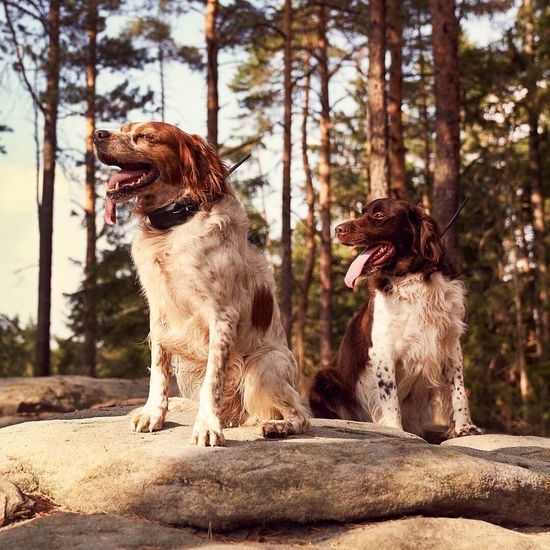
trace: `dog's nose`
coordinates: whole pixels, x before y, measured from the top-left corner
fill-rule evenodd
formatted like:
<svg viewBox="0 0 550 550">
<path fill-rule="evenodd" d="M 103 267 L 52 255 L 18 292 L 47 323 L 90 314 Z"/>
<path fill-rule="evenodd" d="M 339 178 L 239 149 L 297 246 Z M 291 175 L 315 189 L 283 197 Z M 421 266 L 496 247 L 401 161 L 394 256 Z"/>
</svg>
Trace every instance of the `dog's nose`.
<svg viewBox="0 0 550 550">
<path fill-rule="evenodd" d="M 110 132 L 106 130 L 96 130 L 94 133 L 94 142 L 96 143 L 109 138 L 110 134 Z"/>
<path fill-rule="evenodd" d="M 349 226 L 344 223 L 337 226 L 336 225 L 335 231 L 337 235 L 342 235 L 348 232 L 350 228 L 349 227 Z"/>
</svg>

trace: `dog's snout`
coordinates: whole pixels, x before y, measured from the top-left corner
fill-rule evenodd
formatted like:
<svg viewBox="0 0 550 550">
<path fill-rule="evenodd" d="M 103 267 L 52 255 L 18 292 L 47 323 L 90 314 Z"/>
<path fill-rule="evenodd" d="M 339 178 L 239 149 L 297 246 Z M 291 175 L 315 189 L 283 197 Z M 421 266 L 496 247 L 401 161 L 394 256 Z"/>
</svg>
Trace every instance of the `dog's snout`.
<svg viewBox="0 0 550 550">
<path fill-rule="evenodd" d="M 110 132 L 106 130 L 96 130 L 94 133 L 94 142 L 97 143 L 104 140 L 108 139 L 110 135 Z"/>
<path fill-rule="evenodd" d="M 335 229 L 337 235 L 342 235 L 348 232 L 350 229 L 349 225 L 348 225 L 345 223 L 341 224 L 339 224 Z"/>
</svg>

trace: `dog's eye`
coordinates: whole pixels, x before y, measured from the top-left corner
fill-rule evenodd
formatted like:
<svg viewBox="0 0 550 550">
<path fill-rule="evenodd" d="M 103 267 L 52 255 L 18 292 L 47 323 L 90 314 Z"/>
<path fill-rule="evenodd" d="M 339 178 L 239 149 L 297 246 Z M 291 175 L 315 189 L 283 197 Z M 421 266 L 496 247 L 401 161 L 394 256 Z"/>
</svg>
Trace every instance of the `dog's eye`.
<svg viewBox="0 0 550 550">
<path fill-rule="evenodd" d="M 381 220 L 385 218 L 385 214 L 383 212 L 379 211 L 373 213 L 372 218 L 376 220 Z"/>
<path fill-rule="evenodd" d="M 135 137 L 136 141 L 142 139 L 147 141 L 152 142 L 156 141 L 156 137 L 154 135 L 145 133 L 140 133 L 142 134 L 139 134 Z"/>
</svg>

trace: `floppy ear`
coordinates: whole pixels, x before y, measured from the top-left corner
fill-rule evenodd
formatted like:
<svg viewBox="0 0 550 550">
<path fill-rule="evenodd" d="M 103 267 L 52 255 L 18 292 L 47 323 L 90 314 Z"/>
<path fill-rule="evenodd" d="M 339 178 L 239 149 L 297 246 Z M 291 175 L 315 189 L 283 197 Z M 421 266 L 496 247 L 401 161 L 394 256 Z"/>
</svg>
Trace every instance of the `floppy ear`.
<svg viewBox="0 0 550 550">
<path fill-rule="evenodd" d="M 427 214 L 423 208 L 415 206 L 413 210 L 418 221 L 418 225 L 415 229 L 414 234 L 414 246 L 418 254 L 428 261 L 434 264 L 438 264 L 443 258 L 445 254 L 445 248 L 441 237 L 439 228 L 436 222 L 431 216 Z"/>
<path fill-rule="evenodd" d="M 182 134 L 179 138 L 180 156 L 180 168 L 185 186 L 192 199 L 198 202 L 205 202 L 230 193 L 226 180 L 227 176 L 227 168 L 211 145 L 197 135 Z"/>
</svg>

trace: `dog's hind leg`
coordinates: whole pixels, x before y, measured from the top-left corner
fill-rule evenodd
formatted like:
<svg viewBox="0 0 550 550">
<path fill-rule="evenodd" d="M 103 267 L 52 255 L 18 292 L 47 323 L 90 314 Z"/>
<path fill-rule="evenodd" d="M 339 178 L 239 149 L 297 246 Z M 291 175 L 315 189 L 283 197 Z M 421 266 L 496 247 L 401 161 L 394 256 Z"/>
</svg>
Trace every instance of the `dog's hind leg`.
<svg viewBox="0 0 550 550">
<path fill-rule="evenodd" d="M 294 359 L 288 350 L 270 350 L 249 360 L 244 377 L 242 387 L 244 407 L 252 420 L 259 425 L 263 436 L 269 438 L 275 438 L 307 432 L 309 425 L 309 413 L 302 403 L 298 392 L 295 388 L 297 384 L 297 367 Z"/>
</svg>

